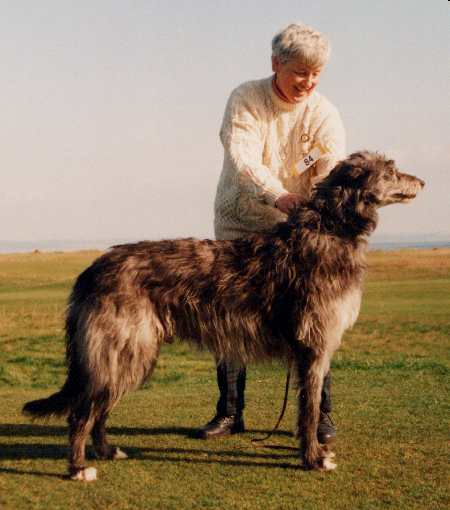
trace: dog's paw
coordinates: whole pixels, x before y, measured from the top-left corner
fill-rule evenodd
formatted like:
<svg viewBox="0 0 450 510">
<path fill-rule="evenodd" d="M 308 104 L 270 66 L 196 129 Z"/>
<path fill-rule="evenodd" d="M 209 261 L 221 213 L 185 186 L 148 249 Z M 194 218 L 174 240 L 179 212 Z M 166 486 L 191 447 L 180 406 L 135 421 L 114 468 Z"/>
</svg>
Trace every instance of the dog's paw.
<svg viewBox="0 0 450 510">
<path fill-rule="evenodd" d="M 108 445 L 107 447 L 99 448 L 95 449 L 95 455 L 97 459 L 102 460 L 117 460 L 124 459 L 128 458 L 128 455 L 118 447 L 110 446 Z"/>
<path fill-rule="evenodd" d="M 320 463 L 323 465 L 319 469 L 323 471 L 331 471 L 337 468 L 337 464 L 331 461 L 330 458 L 332 457 L 328 457 L 321 460 L 323 461 Z"/>
<path fill-rule="evenodd" d="M 319 450 L 312 455 L 304 455 L 304 465 L 305 469 L 309 470 L 324 471 L 331 471 L 337 468 L 337 464 L 331 460 L 335 458 L 335 454 L 330 448 L 328 444 L 319 448 Z"/>
<path fill-rule="evenodd" d="M 336 457 L 336 456 L 335 452 L 332 451 L 330 445 L 328 444 L 321 446 L 321 457 L 331 459 Z"/>
<path fill-rule="evenodd" d="M 87 467 L 89 468 L 80 469 L 70 476 L 70 479 L 76 481 L 84 481 L 88 482 L 97 480 L 97 469 L 92 467 Z"/>
<path fill-rule="evenodd" d="M 336 463 L 332 462 L 332 460 L 328 457 L 324 458 L 320 458 L 315 461 L 311 462 L 304 462 L 304 469 L 309 470 L 320 471 L 324 472 L 329 471 L 336 469 L 337 465 Z"/>
<path fill-rule="evenodd" d="M 128 458 L 128 455 L 123 451 L 119 448 L 117 447 L 116 446 L 115 451 L 112 457 L 113 460 L 117 460 L 126 459 Z"/>
</svg>

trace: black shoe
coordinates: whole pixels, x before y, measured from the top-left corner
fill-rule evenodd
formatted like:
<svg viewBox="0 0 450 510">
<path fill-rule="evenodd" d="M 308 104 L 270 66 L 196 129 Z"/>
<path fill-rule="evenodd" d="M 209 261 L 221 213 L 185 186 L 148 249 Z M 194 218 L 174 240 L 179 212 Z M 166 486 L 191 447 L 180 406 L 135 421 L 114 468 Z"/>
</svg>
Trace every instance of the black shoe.
<svg viewBox="0 0 450 510">
<path fill-rule="evenodd" d="M 323 444 L 327 444 L 333 442 L 336 437 L 336 429 L 328 413 L 321 412 L 320 415 L 319 423 L 317 432 L 317 436 L 319 443 Z"/>
<path fill-rule="evenodd" d="M 229 416 L 216 416 L 196 433 L 196 438 L 203 439 L 209 439 L 228 436 L 234 434 L 242 432 L 245 430 L 244 426 L 244 422 L 242 418 L 235 415 Z"/>
</svg>

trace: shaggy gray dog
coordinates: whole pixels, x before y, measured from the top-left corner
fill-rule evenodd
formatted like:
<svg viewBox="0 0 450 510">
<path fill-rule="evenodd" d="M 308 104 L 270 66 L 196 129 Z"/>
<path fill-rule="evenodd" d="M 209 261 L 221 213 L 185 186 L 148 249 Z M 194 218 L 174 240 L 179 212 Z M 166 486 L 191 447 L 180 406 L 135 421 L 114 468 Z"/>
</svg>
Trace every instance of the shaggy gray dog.
<svg viewBox="0 0 450 510">
<path fill-rule="evenodd" d="M 300 437 L 300 454 L 305 466 L 311 469 L 331 470 L 337 466 L 330 460 L 334 454 L 317 442 L 317 431 L 322 383 L 334 352 L 339 346 L 344 331 L 355 323 L 359 312 L 365 263 L 366 239 L 377 225 L 377 208 L 389 204 L 410 201 L 425 184 L 419 179 L 398 171 L 393 161 L 374 153 L 358 152 L 341 162 L 316 188 L 311 199 L 298 207 L 270 233 L 253 235 L 235 241 L 219 241 L 188 239 L 145 242 L 116 246 L 100 257 L 77 278 L 69 302 L 66 320 L 68 374 L 62 389 L 48 398 L 26 403 L 24 412 L 37 417 L 52 415 L 68 415 L 70 448 L 69 476 L 79 481 L 96 479 L 96 469 L 85 467 L 85 443 L 91 433 L 97 457 L 109 459 L 125 458 L 124 452 L 108 444 L 105 432 L 105 423 L 111 410 L 126 392 L 141 385 L 155 367 L 161 344 L 178 337 L 210 350 L 217 359 L 246 363 L 277 357 L 292 362 L 301 390 L 298 394 L 298 426 Z"/>
</svg>

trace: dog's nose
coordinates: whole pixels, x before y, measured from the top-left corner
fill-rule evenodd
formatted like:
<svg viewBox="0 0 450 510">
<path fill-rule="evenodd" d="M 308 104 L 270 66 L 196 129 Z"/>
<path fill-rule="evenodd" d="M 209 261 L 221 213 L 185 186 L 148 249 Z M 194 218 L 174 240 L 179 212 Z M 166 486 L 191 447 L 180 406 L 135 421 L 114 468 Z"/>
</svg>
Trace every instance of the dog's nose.
<svg viewBox="0 0 450 510">
<path fill-rule="evenodd" d="M 417 178 L 419 182 L 419 183 L 423 189 L 424 185 L 425 187 L 425 181 L 424 181 L 421 179 Z"/>
</svg>

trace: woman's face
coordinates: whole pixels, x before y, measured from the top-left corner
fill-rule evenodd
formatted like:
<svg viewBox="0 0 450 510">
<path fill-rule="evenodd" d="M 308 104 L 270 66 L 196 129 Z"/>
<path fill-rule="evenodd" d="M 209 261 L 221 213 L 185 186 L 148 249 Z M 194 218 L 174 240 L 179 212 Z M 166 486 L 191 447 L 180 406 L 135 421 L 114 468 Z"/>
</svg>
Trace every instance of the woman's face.
<svg viewBox="0 0 450 510">
<path fill-rule="evenodd" d="M 319 81 L 320 74 L 323 68 L 319 67 L 314 68 L 308 67 L 303 63 L 294 59 L 282 64 L 276 57 L 272 57 L 272 68 L 276 75 L 276 84 L 289 103 L 298 103 L 306 99 L 313 92 Z"/>
</svg>

